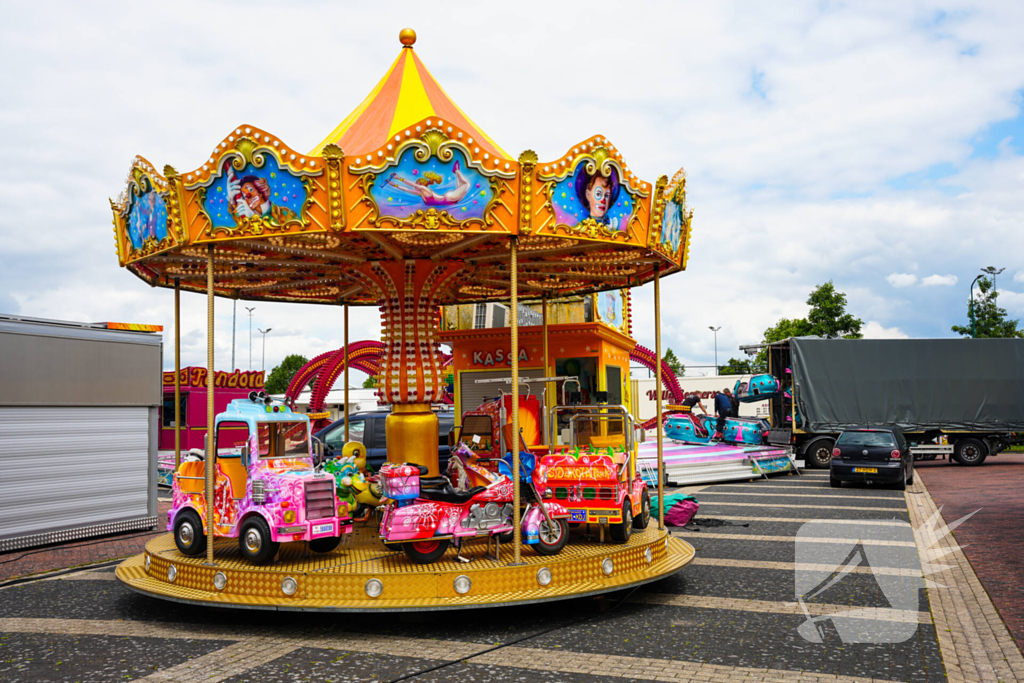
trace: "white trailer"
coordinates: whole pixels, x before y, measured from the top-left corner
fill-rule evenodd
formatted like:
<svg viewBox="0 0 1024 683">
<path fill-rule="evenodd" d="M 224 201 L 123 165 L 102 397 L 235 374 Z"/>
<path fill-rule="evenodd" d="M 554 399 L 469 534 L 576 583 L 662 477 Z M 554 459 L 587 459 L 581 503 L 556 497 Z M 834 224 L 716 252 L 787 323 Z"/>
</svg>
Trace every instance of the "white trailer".
<svg viewBox="0 0 1024 683">
<path fill-rule="evenodd" d="M 0 552 L 99 535 L 154 527 L 157 523 L 157 452 L 158 414 L 162 401 L 162 336 L 153 333 L 110 329 L 107 323 L 85 324 L 0 315 L 0 456 Z"/>
</svg>

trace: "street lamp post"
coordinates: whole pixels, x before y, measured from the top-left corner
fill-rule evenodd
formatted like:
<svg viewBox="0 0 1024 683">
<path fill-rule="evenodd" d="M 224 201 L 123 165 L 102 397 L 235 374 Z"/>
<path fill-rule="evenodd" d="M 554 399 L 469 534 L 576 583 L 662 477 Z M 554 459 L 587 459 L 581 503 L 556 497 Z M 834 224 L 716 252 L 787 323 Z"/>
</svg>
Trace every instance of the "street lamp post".
<svg viewBox="0 0 1024 683">
<path fill-rule="evenodd" d="M 982 269 L 982 273 L 985 274 L 990 275 L 992 279 L 993 292 L 997 292 L 996 281 L 996 276 L 1002 273 L 1006 267 L 997 269 L 994 267 L 990 266 Z"/>
<path fill-rule="evenodd" d="M 263 335 L 262 340 L 262 369 L 265 374 L 265 346 L 266 336 L 273 328 L 267 328 L 266 330 L 258 329 L 258 333 L 259 332 Z"/>
<path fill-rule="evenodd" d="M 976 327 L 974 307 L 974 296 L 973 291 L 975 283 L 985 275 L 980 274 L 971 282 L 971 291 L 969 305 L 969 312 L 971 323 L 971 334 L 972 338 L 976 338 Z"/>
<path fill-rule="evenodd" d="M 709 328 L 714 334 L 715 364 L 715 376 L 718 376 L 719 372 L 718 370 L 717 347 L 717 333 L 721 328 L 721 326 L 715 327 L 710 325 Z"/>
<path fill-rule="evenodd" d="M 252 361 L 252 315 L 255 307 L 246 307 L 249 317 L 249 361 L 248 370 L 251 371 Z"/>
</svg>

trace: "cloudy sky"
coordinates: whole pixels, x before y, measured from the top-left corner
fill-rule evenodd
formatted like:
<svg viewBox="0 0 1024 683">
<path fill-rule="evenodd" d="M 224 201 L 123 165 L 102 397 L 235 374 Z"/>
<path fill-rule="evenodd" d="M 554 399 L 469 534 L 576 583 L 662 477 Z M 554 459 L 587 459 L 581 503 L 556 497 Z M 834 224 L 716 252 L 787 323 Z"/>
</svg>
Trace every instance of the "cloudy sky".
<svg viewBox="0 0 1024 683">
<path fill-rule="evenodd" d="M 690 366 L 713 362 L 712 326 L 720 326 L 717 351 L 722 362 L 781 317 L 803 316 L 809 290 L 831 278 L 873 337 L 949 337 L 951 325 L 965 322 L 969 283 L 983 265 L 1007 268 L 998 283 L 1002 305 L 1015 317 L 1024 317 L 1024 39 L 1024 4 L 952 2 L 630 3 L 537 3 L 151 2 L 1 2 L 0 84 L 0 312 L 43 318 L 164 324 L 167 367 L 173 367 L 173 294 L 151 288 L 117 266 L 108 200 L 119 193 L 134 154 L 181 169 L 195 168 L 226 133 L 245 122 L 269 130 L 297 149 L 310 149 L 361 101 L 399 54 L 398 29 L 409 25 L 418 31 L 417 53 L 455 101 L 510 154 L 529 148 L 550 159 L 595 133 L 612 139 L 633 171 L 651 181 L 684 166 L 695 217 L 689 270 L 663 281 L 663 340 Z M 253 368 L 261 367 L 260 328 L 272 328 L 265 345 L 268 369 L 291 351 L 311 355 L 341 346 L 340 309 L 259 303 L 253 314 Z M 205 301 L 187 293 L 183 298 L 183 362 L 205 363 Z M 639 342 L 654 346 L 651 287 L 635 292 L 634 328 Z M 231 359 L 231 302 L 218 300 L 217 366 L 226 369 Z M 352 313 L 352 340 L 378 337 L 378 311 L 359 308 Z M 237 367 L 249 365 L 248 315 L 239 303 Z"/>
</svg>

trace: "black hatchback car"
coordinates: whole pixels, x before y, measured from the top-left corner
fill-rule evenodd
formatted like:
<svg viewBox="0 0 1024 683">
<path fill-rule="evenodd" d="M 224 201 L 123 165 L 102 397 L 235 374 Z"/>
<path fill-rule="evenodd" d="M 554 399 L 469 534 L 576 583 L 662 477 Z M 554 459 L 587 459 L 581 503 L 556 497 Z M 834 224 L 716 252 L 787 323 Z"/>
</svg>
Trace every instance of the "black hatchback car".
<svg viewBox="0 0 1024 683">
<path fill-rule="evenodd" d="M 898 490 L 903 490 L 914 481 L 913 458 L 902 431 L 894 427 L 855 427 L 843 431 L 836 440 L 832 453 L 830 472 L 831 487 L 838 488 L 845 482 L 884 483 L 894 484 Z"/>
</svg>

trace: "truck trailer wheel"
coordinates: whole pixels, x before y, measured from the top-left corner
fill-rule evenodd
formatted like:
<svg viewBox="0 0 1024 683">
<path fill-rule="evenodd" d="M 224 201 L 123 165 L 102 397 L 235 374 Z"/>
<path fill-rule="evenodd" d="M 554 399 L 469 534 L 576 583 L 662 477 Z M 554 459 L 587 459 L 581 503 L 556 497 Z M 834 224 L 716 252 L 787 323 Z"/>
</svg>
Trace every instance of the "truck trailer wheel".
<svg viewBox="0 0 1024 683">
<path fill-rule="evenodd" d="M 971 438 L 958 440 L 955 445 L 953 457 L 958 462 L 963 465 L 970 466 L 975 466 L 983 464 L 988 454 L 986 447 L 981 441 Z"/>
<path fill-rule="evenodd" d="M 835 445 L 835 440 L 830 437 L 820 437 L 811 441 L 805 448 L 804 452 L 807 465 L 812 468 L 824 469 L 830 467 L 831 461 L 832 451 Z"/>
<path fill-rule="evenodd" d="M 176 518 L 174 528 L 175 545 L 180 552 L 188 556 L 197 556 L 205 552 L 207 545 L 207 539 L 204 533 L 200 516 L 193 510 L 187 509 L 180 512 Z"/>
</svg>

